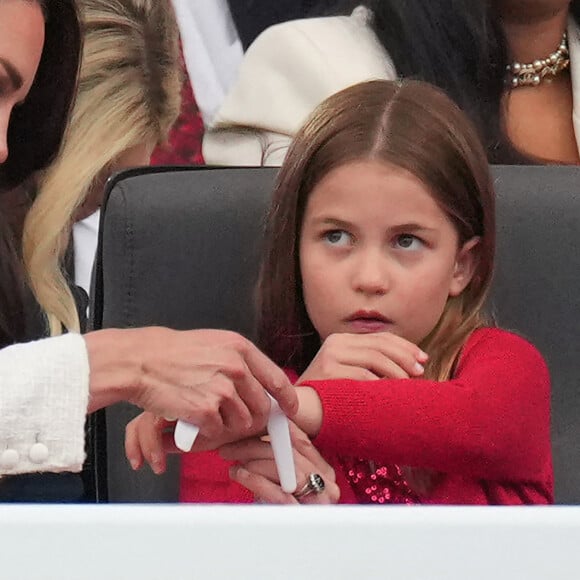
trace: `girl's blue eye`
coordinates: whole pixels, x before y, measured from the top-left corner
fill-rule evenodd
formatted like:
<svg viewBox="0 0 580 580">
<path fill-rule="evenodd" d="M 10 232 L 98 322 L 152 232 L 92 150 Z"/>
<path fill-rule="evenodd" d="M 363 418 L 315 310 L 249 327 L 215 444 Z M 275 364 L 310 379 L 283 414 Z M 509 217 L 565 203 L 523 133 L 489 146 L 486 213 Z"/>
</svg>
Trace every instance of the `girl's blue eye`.
<svg viewBox="0 0 580 580">
<path fill-rule="evenodd" d="M 332 231 L 325 232 L 323 236 L 325 241 L 332 245 L 339 246 L 344 246 L 350 242 L 351 238 L 350 234 L 342 230 L 330 230 Z"/>
<path fill-rule="evenodd" d="M 397 236 L 395 240 L 395 244 L 398 248 L 406 250 L 418 250 L 423 246 L 423 242 L 415 236 L 410 234 L 402 234 Z"/>
</svg>

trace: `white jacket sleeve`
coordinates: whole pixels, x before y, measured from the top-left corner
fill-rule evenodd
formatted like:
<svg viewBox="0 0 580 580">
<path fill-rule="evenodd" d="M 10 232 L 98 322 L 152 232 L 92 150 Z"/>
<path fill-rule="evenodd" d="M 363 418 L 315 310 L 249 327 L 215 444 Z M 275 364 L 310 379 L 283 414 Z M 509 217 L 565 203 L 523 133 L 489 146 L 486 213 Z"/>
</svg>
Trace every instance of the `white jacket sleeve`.
<svg viewBox="0 0 580 580">
<path fill-rule="evenodd" d="M 347 87 L 367 80 L 396 78 L 396 74 L 393 63 L 378 40 L 370 25 L 370 14 L 366 9 L 358 8 L 351 15 L 291 21 L 270 27 L 259 36 L 248 50 L 240 68 L 238 79 L 204 138 L 203 153 L 206 163 L 220 165 L 280 165 L 292 138 L 318 104 L 331 95 Z"/>
<path fill-rule="evenodd" d="M 88 356 L 84 340 L 79 334 L 69 334 L 11 346 L 0 350 L 0 475 L 45 471 L 80 471 L 85 457 L 84 444 L 84 429 L 89 393 L 89 369 Z"/>
</svg>

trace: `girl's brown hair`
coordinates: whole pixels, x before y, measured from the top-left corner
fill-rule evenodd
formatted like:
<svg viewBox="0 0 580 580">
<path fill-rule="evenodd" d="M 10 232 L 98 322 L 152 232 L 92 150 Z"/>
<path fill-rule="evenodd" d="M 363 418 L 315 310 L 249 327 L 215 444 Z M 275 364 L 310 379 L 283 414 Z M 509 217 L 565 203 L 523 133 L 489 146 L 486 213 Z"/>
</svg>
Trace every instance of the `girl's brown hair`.
<svg viewBox="0 0 580 580">
<path fill-rule="evenodd" d="M 461 295 L 449 299 L 437 325 L 419 346 L 431 355 L 425 371 L 425 378 L 442 381 L 450 379 L 461 348 L 474 330 L 488 323 L 483 308 L 492 275 L 495 247 L 495 220 L 494 193 L 485 151 L 472 124 L 460 110 L 442 91 L 422 82 L 371 81 L 350 87 L 330 97 L 319 106 L 296 136 L 279 174 L 267 222 L 264 258 L 258 290 L 259 314 L 258 341 L 265 353 L 281 366 L 293 368 L 300 373 L 306 368 L 320 347 L 320 340 L 306 312 L 303 297 L 299 261 L 299 242 L 304 211 L 309 194 L 320 180 L 332 170 L 347 163 L 360 160 L 382 161 L 406 170 L 422 181 L 458 231 L 460 245 L 477 235 L 481 239 L 476 249 L 477 264 L 473 278 Z"/>
</svg>

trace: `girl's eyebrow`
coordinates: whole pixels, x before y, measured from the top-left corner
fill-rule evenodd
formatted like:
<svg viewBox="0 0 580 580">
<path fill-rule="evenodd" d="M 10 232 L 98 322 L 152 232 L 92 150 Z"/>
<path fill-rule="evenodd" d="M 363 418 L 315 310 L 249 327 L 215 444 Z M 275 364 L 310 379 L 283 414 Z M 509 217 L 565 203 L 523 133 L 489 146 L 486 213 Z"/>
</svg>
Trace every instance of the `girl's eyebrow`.
<svg viewBox="0 0 580 580">
<path fill-rule="evenodd" d="M 436 228 L 432 228 L 427 226 L 411 222 L 410 223 L 406 223 L 398 225 L 392 226 L 389 230 L 396 232 L 415 232 L 419 231 L 426 232 L 436 232 L 437 230 Z"/>
<path fill-rule="evenodd" d="M 438 229 L 412 222 L 400 224 L 394 225 L 387 228 L 389 232 L 399 233 L 402 232 L 411 232 L 409 233 L 417 232 L 434 233 Z M 312 221 L 313 225 L 327 225 L 339 228 L 351 229 L 356 226 L 352 223 L 338 218 L 327 216 L 321 216 L 319 217 L 315 217 Z"/>
<path fill-rule="evenodd" d="M 328 216 L 320 216 L 312 219 L 313 225 L 327 225 L 334 226 L 340 228 L 346 228 L 353 227 L 353 224 L 347 221 L 332 217 Z"/>
</svg>

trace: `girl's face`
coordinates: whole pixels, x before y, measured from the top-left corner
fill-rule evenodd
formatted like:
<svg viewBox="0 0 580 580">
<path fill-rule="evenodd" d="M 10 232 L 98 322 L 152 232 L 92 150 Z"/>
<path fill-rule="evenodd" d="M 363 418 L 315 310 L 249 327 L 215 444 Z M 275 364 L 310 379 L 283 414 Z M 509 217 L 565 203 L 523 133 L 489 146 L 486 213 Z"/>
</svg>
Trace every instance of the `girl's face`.
<svg viewBox="0 0 580 580">
<path fill-rule="evenodd" d="M 0 164 L 4 163 L 8 156 L 7 135 L 10 117 L 14 107 L 23 102 L 31 87 L 40 61 L 44 42 L 44 20 L 40 6 L 35 2 L 20 0 L 0 0 Z"/>
<path fill-rule="evenodd" d="M 386 163 L 371 161 L 358 161 L 343 165 L 329 172 L 312 191 L 306 205 L 300 240 L 300 264 L 305 304 L 310 318 L 322 341 L 334 333 L 360 333 L 391 332 L 417 344 L 427 337 L 439 320 L 449 297 L 459 295 L 469 283 L 475 267 L 474 247 L 479 239 L 475 238 L 460 246 L 456 229 L 422 182 L 406 171 Z"/>
</svg>

